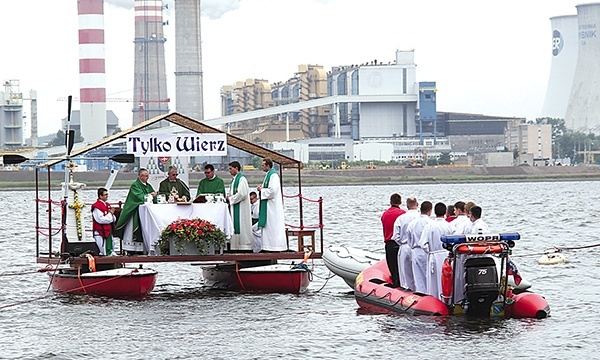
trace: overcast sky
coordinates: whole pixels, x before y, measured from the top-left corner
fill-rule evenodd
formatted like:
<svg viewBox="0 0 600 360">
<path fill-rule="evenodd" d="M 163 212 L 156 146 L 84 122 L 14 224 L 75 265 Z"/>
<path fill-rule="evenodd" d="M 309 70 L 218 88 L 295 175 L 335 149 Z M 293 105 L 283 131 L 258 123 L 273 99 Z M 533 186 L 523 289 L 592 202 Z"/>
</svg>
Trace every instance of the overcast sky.
<svg viewBox="0 0 600 360">
<path fill-rule="evenodd" d="M 299 64 L 319 64 L 329 71 L 332 66 L 362 63 L 376 59 L 383 62 L 394 61 L 396 49 L 407 50 L 414 49 L 418 81 L 437 81 L 437 110 L 535 118 L 541 113 L 551 62 L 551 25 L 549 17 L 576 14 L 576 5 L 583 2 L 570 0 L 506 0 L 502 1 L 454 0 L 204 0 L 202 24 L 205 119 L 220 117 L 220 87 L 249 78 L 265 79 L 272 83 L 292 78 Z M 39 135 L 54 133 L 60 128 L 60 119 L 67 116 L 67 104 L 56 99 L 70 95 L 79 97 L 77 0 L 1 0 L 0 4 L 1 22 L 0 80 L 20 80 L 21 90 L 27 98 L 31 89 L 37 90 Z M 105 0 L 106 89 L 108 97 L 132 98 L 133 94 L 133 51 L 134 27 L 133 0 Z M 164 18 L 170 22 L 165 28 L 168 92 L 171 99 L 170 109 L 175 112 L 174 39 L 175 25 L 173 0 L 168 0 Z M 132 125 L 131 103 L 108 103 L 106 107 L 116 113 L 123 129 Z M 25 110 L 28 124 L 30 114 L 27 102 Z M 74 110 L 79 109 L 79 103 L 74 103 Z"/>
</svg>

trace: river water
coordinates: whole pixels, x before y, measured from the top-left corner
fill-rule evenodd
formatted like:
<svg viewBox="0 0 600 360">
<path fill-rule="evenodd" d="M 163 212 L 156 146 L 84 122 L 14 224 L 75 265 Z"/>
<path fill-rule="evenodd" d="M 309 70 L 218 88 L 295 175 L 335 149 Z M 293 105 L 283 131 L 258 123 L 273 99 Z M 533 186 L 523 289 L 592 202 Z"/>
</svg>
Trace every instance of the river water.
<svg viewBox="0 0 600 360">
<path fill-rule="evenodd" d="M 522 233 L 513 255 L 523 276 L 533 284 L 532 290 L 545 296 L 551 306 L 551 317 L 546 319 L 503 320 L 469 319 L 462 317 L 436 318 L 365 314 L 360 311 L 348 286 L 338 277 L 325 280 L 331 275 L 321 261 L 314 262 L 314 279 L 306 293 L 300 295 L 280 294 L 249 294 L 209 291 L 202 288 L 200 269 L 185 263 L 159 263 L 145 265 L 159 270 L 156 289 L 142 300 L 121 300 L 73 295 L 58 295 L 48 290 L 47 274 L 31 273 L 41 266 L 35 263 L 34 191 L 0 191 L 0 359 L 271 359 L 286 358 L 351 359 L 374 358 L 455 358 L 464 357 L 498 359 L 517 357 L 555 359 L 600 357 L 600 319 L 595 316 L 600 296 L 599 247 L 564 251 L 569 263 L 550 266 L 538 265 L 537 260 L 545 249 L 575 247 L 600 243 L 600 187 L 598 181 L 570 182 L 459 184 L 311 187 L 303 189 L 303 195 L 310 199 L 324 197 L 325 245 L 345 245 L 383 253 L 380 218 L 393 192 L 435 202 L 474 201 L 484 209 L 483 217 L 493 231 Z M 112 201 L 125 198 L 126 190 L 111 190 Z M 83 195 L 88 203 L 95 199 L 95 190 L 86 190 Z M 316 213 L 315 205 L 304 206 L 308 218 Z M 286 194 L 294 194 L 298 190 L 285 188 Z M 286 207 L 295 206 L 294 201 L 287 199 Z"/>
</svg>

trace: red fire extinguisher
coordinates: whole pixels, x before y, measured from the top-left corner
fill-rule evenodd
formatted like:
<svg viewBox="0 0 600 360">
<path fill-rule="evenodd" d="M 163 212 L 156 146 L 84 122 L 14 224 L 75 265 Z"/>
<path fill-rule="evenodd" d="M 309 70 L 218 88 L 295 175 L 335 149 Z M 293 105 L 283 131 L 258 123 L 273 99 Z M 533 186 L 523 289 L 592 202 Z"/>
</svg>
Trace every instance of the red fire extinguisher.
<svg viewBox="0 0 600 360">
<path fill-rule="evenodd" d="M 449 305 L 453 288 L 453 274 L 452 263 L 450 258 L 446 258 L 443 264 L 442 269 L 442 280 L 441 278 L 442 286 L 442 298 L 445 303 Z"/>
</svg>

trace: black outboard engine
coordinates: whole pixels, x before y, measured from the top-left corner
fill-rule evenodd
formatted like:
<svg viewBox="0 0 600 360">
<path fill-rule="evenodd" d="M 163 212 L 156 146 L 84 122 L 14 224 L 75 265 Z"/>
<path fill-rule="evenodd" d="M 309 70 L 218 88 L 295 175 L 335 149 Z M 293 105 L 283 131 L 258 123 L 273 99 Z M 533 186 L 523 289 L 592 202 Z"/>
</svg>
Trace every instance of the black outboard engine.
<svg viewBox="0 0 600 360">
<path fill-rule="evenodd" d="M 466 295 L 468 302 L 467 315 L 479 317 L 489 317 L 492 304 L 497 298 L 499 294 L 499 284 L 496 264 L 493 258 L 489 257 L 479 257 L 466 259 L 465 266 Z"/>
</svg>

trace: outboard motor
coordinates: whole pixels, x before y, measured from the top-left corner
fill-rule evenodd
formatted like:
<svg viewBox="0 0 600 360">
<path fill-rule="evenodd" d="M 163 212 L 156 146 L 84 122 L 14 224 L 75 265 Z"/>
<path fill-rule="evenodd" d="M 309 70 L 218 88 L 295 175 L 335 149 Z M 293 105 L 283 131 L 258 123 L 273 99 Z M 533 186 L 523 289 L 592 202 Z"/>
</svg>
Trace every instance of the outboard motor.
<svg viewBox="0 0 600 360">
<path fill-rule="evenodd" d="M 499 294 L 499 283 L 496 265 L 494 259 L 490 257 L 479 257 L 466 259 L 465 268 L 466 296 L 468 301 L 467 316 L 486 317 L 490 316 L 490 311 L 492 304 L 497 298 Z"/>
</svg>

